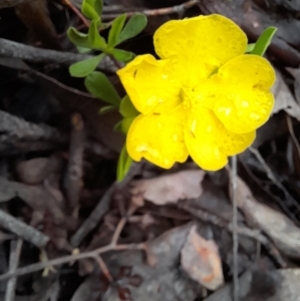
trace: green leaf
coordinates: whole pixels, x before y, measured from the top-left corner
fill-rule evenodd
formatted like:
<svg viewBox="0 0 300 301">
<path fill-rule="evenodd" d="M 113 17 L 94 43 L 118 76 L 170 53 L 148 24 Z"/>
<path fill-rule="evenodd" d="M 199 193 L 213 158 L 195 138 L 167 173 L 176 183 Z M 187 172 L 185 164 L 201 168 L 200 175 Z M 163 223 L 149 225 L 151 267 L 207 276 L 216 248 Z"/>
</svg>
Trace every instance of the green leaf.
<svg viewBox="0 0 300 301">
<path fill-rule="evenodd" d="M 85 85 L 87 89 L 91 94 L 100 99 L 117 107 L 119 107 L 121 100 L 120 96 L 119 95 L 107 77 L 104 73 L 95 71 L 88 75 L 85 79 Z"/>
<path fill-rule="evenodd" d="M 103 0 L 95 0 L 94 5 L 94 7 L 99 16 L 101 16 L 103 11 Z"/>
<path fill-rule="evenodd" d="M 117 167 L 117 181 L 120 182 L 124 179 L 128 172 L 130 168 L 133 161 L 129 156 L 126 149 L 126 146 L 124 146 L 120 154 Z"/>
<path fill-rule="evenodd" d="M 110 106 L 105 106 L 100 109 L 99 112 L 100 115 L 110 112 L 117 109 L 116 108 L 116 107 L 112 105 L 108 105 Z"/>
<path fill-rule="evenodd" d="M 114 19 L 110 29 L 108 39 L 108 43 L 109 47 L 113 47 L 117 45 L 118 39 L 127 17 L 127 14 L 123 14 Z"/>
<path fill-rule="evenodd" d="M 103 58 L 104 58 L 105 54 L 100 54 L 100 55 L 93 57 L 89 59 L 72 64 L 69 68 L 69 73 L 70 71 L 71 76 L 76 77 L 85 77 L 87 76 L 95 70 L 97 66 Z"/>
<path fill-rule="evenodd" d="M 119 44 L 124 41 L 136 36 L 141 32 L 143 31 L 147 24 L 147 18 L 145 15 L 137 13 L 138 14 L 133 15 L 130 19 L 126 24 L 124 28 L 120 34 L 117 43 Z"/>
<path fill-rule="evenodd" d="M 99 18 L 99 16 L 97 12 L 91 3 L 88 3 L 92 1 L 87 0 L 83 0 L 81 8 L 81 10 L 84 16 L 92 20 L 95 19 Z"/>
<path fill-rule="evenodd" d="M 272 39 L 275 34 L 277 30 L 277 28 L 275 27 L 267 27 L 269 28 L 265 29 L 258 39 L 252 52 L 250 53 L 253 54 L 263 56 L 268 47 L 271 43 Z"/>
<path fill-rule="evenodd" d="M 119 106 L 119 111 L 123 117 L 135 117 L 140 114 L 139 113 L 134 106 L 131 101 L 128 95 L 126 95 L 121 101 L 120 108 Z"/>
<path fill-rule="evenodd" d="M 67 31 L 67 34 L 70 41 L 75 45 L 79 47 L 87 48 L 91 47 L 89 45 L 88 39 L 88 35 L 80 32 L 76 29 L 74 27 L 70 27 Z"/>
<path fill-rule="evenodd" d="M 84 0 L 85 4 L 87 4 L 91 6 L 96 12 L 98 16 L 101 16 L 102 15 L 103 5 L 103 1 L 101 0 Z"/>
<path fill-rule="evenodd" d="M 90 46 L 94 49 L 98 49 L 103 50 L 107 48 L 107 45 L 105 40 L 102 36 L 101 38 L 98 28 L 98 21 L 96 20 L 92 20 L 89 27 L 88 36 Z"/>
<path fill-rule="evenodd" d="M 127 51 L 114 48 L 116 49 L 112 49 L 110 52 L 114 57 L 117 60 L 121 62 L 127 62 L 131 61 L 134 57 L 135 56 L 134 53 Z"/>
<path fill-rule="evenodd" d="M 122 125 L 123 119 L 117 123 L 114 127 L 113 130 L 117 132 L 122 132 Z"/>
<path fill-rule="evenodd" d="M 251 53 L 253 50 L 255 46 L 255 43 L 251 43 L 247 45 L 246 53 Z"/>
<path fill-rule="evenodd" d="M 121 132 L 125 134 L 126 136 L 128 132 L 128 131 L 130 127 L 130 126 L 136 117 L 135 116 L 133 117 L 128 117 L 124 118 L 121 122 L 120 127 Z"/>
<path fill-rule="evenodd" d="M 78 46 L 77 45 L 77 49 L 79 53 L 87 53 L 91 52 L 91 49 L 90 48 L 86 48 Z"/>
</svg>

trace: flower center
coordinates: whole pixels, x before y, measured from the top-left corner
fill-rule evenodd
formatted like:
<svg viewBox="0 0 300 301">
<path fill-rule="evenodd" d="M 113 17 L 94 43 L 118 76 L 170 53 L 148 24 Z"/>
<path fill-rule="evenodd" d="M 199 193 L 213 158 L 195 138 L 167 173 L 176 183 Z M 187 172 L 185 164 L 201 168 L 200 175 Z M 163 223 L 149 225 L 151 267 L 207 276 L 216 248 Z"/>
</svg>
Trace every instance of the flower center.
<svg viewBox="0 0 300 301">
<path fill-rule="evenodd" d="M 191 109 L 193 104 L 193 101 L 195 98 L 194 88 L 184 87 L 182 87 L 180 93 L 180 100 L 182 103 L 184 108 L 187 109 Z"/>
</svg>

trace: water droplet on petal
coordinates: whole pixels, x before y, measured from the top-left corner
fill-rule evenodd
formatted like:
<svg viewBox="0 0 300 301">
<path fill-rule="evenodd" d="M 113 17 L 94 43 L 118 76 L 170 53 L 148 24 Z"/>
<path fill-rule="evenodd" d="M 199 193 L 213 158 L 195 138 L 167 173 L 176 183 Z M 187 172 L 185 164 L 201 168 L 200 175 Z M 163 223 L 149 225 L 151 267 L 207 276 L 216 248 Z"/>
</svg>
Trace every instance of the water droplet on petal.
<svg viewBox="0 0 300 301">
<path fill-rule="evenodd" d="M 191 48 L 195 46 L 195 42 L 193 40 L 189 39 L 187 42 L 187 46 Z"/>
<path fill-rule="evenodd" d="M 194 119 L 191 124 L 191 131 L 194 135 L 196 129 L 197 123 L 196 119 L 195 121 Z"/>
<path fill-rule="evenodd" d="M 251 113 L 249 116 L 250 120 L 254 121 L 258 121 L 260 118 L 260 116 L 259 115 L 255 113 Z"/>
<path fill-rule="evenodd" d="M 249 106 L 249 102 L 244 100 L 244 101 L 241 102 L 241 106 L 244 108 L 250 107 Z"/>
</svg>

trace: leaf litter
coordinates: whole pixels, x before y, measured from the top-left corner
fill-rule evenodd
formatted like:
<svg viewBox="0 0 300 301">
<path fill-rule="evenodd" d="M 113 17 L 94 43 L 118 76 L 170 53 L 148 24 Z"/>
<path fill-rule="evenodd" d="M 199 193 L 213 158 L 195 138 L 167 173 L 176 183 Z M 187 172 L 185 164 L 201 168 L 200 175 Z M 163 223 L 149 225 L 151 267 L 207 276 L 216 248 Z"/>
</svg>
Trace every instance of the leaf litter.
<svg viewBox="0 0 300 301">
<path fill-rule="evenodd" d="M 230 202 L 229 183 L 226 172 L 208 173 L 195 169 L 193 163 L 182 164 L 167 173 L 144 162 L 138 163 L 128 180 L 120 186 L 115 184 L 116 157 L 124 141 L 120 134 L 111 130 L 120 117 L 117 111 L 100 116 L 98 112 L 103 103 L 88 94 L 79 81 L 70 78 L 66 71 L 66 62 L 49 65 L 37 56 L 32 62 L 14 58 L 0 59 L 1 108 L 0 137 L 0 208 L 12 222 L 2 225 L 0 248 L 0 269 L 4 275 L 10 272 L 7 258 L 14 255 L 13 242 L 19 234 L 24 241 L 20 255 L 20 265 L 27 267 L 37 262 L 42 265 L 48 259 L 47 277 L 42 277 L 43 267 L 19 277 L 16 285 L 15 301 L 27 294 L 31 300 L 116 300 L 152 301 L 185 300 L 227 301 L 232 300 L 233 263 L 232 242 L 232 206 Z M 259 33 L 268 26 L 277 26 L 279 30 L 267 54 L 276 67 L 277 79 L 274 89 L 276 101 L 271 120 L 259 130 L 254 144 L 275 177 L 271 179 L 265 166 L 247 152 L 240 157 L 238 184 L 237 188 L 239 243 L 238 253 L 240 284 L 240 301 L 296 301 L 299 295 L 299 246 L 300 236 L 299 229 L 300 217 L 298 213 L 300 163 L 298 145 L 300 113 L 299 37 L 293 34 L 300 28 L 296 1 L 277 0 L 269 3 L 261 1 L 222 1 L 202 1 L 180 12 L 180 17 L 212 13 L 221 13 L 232 18 L 245 28 L 251 42 L 255 41 Z M 57 47 L 70 52 L 71 46 L 65 35 L 65 28 L 78 23 L 78 16 L 70 14 L 67 20 L 65 13 L 74 5 L 80 8 L 79 0 L 64 7 L 50 4 L 49 13 L 42 12 L 44 36 L 39 32 L 37 14 L 32 15 L 33 21 L 19 16 L 33 34 L 26 35 L 17 31 L 19 24 L 18 16 L 1 15 L 1 27 L 9 38 L 25 46 L 41 45 L 37 54 Z M 139 53 L 149 52 L 153 31 L 166 20 L 173 18 L 173 6 L 184 1 L 110 0 L 105 2 L 105 19 L 112 13 L 148 9 L 153 9 L 149 25 L 139 37 L 124 43 L 124 49 Z M 73 142 L 71 117 L 75 110 L 84 120 L 85 141 Z M 23 231 L 34 231 L 38 236 L 49 240 L 42 253 L 27 236 L 15 229 L 19 224 L 25 225 Z M 76 257 L 107 246 L 114 246 L 108 251 L 80 260 L 78 265 L 74 263 Z M 110 70 L 107 73 L 120 94 L 125 93 Z M 62 265 L 51 261 L 73 253 Z M 6 283 L 3 279 L 0 290 L 5 291 Z M 155 15 L 162 7 L 165 13 L 159 16 Z M 283 264 L 273 258 L 281 258 Z"/>
</svg>

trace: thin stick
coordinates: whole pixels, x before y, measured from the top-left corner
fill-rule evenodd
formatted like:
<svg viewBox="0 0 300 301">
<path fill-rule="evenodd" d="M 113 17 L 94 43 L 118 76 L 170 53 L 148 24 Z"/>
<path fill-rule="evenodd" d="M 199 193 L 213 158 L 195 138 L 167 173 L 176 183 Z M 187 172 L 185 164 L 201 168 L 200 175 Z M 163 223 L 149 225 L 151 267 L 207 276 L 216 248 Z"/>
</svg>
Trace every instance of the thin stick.
<svg viewBox="0 0 300 301">
<path fill-rule="evenodd" d="M 34 245 L 40 248 L 44 247 L 48 242 L 49 242 L 50 238 L 34 228 L 19 220 L 2 210 L 0 210 L 0 225 L 4 228 L 16 234 L 25 240 L 30 242 Z"/>
<path fill-rule="evenodd" d="M 287 265 L 282 258 L 279 252 L 266 236 L 261 233 L 261 230 L 257 229 L 251 229 L 245 226 L 243 227 L 238 226 L 237 229 L 238 234 L 255 240 L 261 244 L 267 249 L 269 253 L 276 261 L 280 268 L 286 268 Z M 220 217 L 207 212 L 201 209 L 190 206 L 185 202 L 183 201 L 178 203 L 178 207 L 188 212 L 192 215 L 201 220 L 205 222 L 209 222 L 218 227 L 222 228 L 227 227 L 232 234 L 234 228 L 232 223 L 229 223 L 225 220 Z"/>
<path fill-rule="evenodd" d="M 67 172 L 67 178 L 66 182 L 68 199 L 68 208 L 72 217 L 77 218 L 78 214 L 78 204 L 82 185 L 83 167 L 83 160 L 84 148 L 85 134 L 84 123 L 82 118 L 80 114 L 76 113 L 72 115 L 71 120 L 72 129 L 71 134 L 69 152 L 69 158 Z"/>
<path fill-rule="evenodd" d="M 40 270 L 58 265 L 64 264 L 70 262 L 74 262 L 78 260 L 90 258 L 97 258 L 98 261 L 98 255 L 105 253 L 109 251 L 117 251 L 134 249 L 137 250 L 145 250 L 146 246 L 146 243 L 132 244 L 116 245 L 122 230 L 127 220 L 132 213 L 136 210 L 136 206 L 131 206 L 128 211 L 125 217 L 120 220 L 117 226 L 111 242 L 109 245 L 96 249 L 92 251 L 88 251 L 83 253 L 75 254 L 59 258 L 45 262 L 41 262 L 24 267 L 19 269 L 14 272 L 10 272 L 0 275 L 0 281 L 12 277 L 26 274 L 39 271 Z"/>
<path fill-rule="evenodd" d="M 94 229 L 101 220 L 107 211 L 108 211 L 109 207 L 112 197 L 112 195 L 114 191 L 115 185 L 112 185 L 105 193 L 101 199 L 98 204 L 89 216 L 80 227 L 73 236 L 72 235 L 71 242 L 72 246 L 77 247 L 79 246 L 88 233 Z"/>
<path fill-rule="evenodd" d="M 77 7 L 73 5 L 71 1 L 67 0 L 62 1 L 76 14 L 86 27 L 89 27 L 90 23 L 82 14 Z"/>
<path fill-rule="evenodd" d="M 234 283 L 233 292 L 233 300 L 235 301 L 239 301 L 239 289 L 238 268 L 238 232 L 237 228 L 238 228 L 238 210 L 236 194 L 237 184 L 237 158 L 238 157 L 234 156 L 232 157 L 231 166 L 232 164 L 231 173 L 232 198 L 233 210 L 232 225 L 233 229 L 232 233 L 233 243 L 233 285 Z"/>
<path fill-rule="evenodd" d="M 19 260 L 23 243 L 23 239 L 19 239 L 16 241 L 17 240 L 12 240 L 10 244 L 10 250 L 9 267 L 9 271 L 11 272 L 15 272 L 19 264 Z M 7 284 L 4 301 L 13 301 L 15 296 L 15 290 L 17 279 L 16 277 L 12 277 L 8 282 Z"/>
<path fill-rule="evenodd" d="M 96 255 L 94 258 L 97 262 L 102 271 L 105 276 L 109 281 L 110 282 L 112 283 L 113 281 L 113 279 L 105 263 L 100 255 Z"/>
<path fill-rule="evenodd" d="M 288 128 L 289 131 L 293 141 L 296 147 L 299 158 L 300 158 L 300 146 L 297 138 L 294 131 L 292 122 L 291 117 L 287 114 L 286 113 L 286 117 Z"/>
<path fill-rule="evenodd" d="M 111 241 L 111 245 L 113 246 L 117 245 L 117 242 L 124 227 L 128 219 L 134 212 L 137 208 L 136 206 L 131 206 L 128 211 L 126 215 L 127 216 L 122 217 L 117 226 L 114 234 Z"/>
<path fill-rule="evenodd" d="M 200 1 L 198 0 L 191 0 L 179 5 L 169 7 L 157 9 L 148 9 L 137 11 L 126 12 L 127 16 L 129 17 L 134 15 L 138 12 L 148 16 L 152 16 L 163 15 L 174 13 L 180 13 L 185 10 L 196 5 Z M 115 18 L 119 16 L 119 14 L 103 14 L 102 19 L 105 20 L 110 20 Z"/>
<path fill-rule="evenodd" d="M 96 255 L 105 253 L 111 251 L 135 250 L 145 250 L 145 243 L 140 243 L 138 244 L 128 244 L 113 246 L 109 245 L 90 251 L 78 254 L 65 256 L 45 262 L 41 262 L 26 266 L 18 269 L 14 272 L 10 272 L 0 275 L 0 281 L 16 276 L 19 276 L 39 271 L 45 268 L 65 264 L 74 261 L 90 258 L 95 258 Z"/>
<path fill-rule="evenodd" d="M 18 58 L 26 60 L 33 62 L 40 63 L 51 62 L 61 64 L 61 63 L 69 65 L 70 63 L 84 60 L 94 57 L 91 55 L 79 53 L 72 53 L 53 50 L 39 48 L 8 40 L 6 39 L 0 38 L 0 54 L 7 57 Z M 112 61 L 109 56 L 105 56 L 105 58 L 99 63 L 99 68 L 113 73 L 120 68 L 115 67 Z"/>
</svg>

